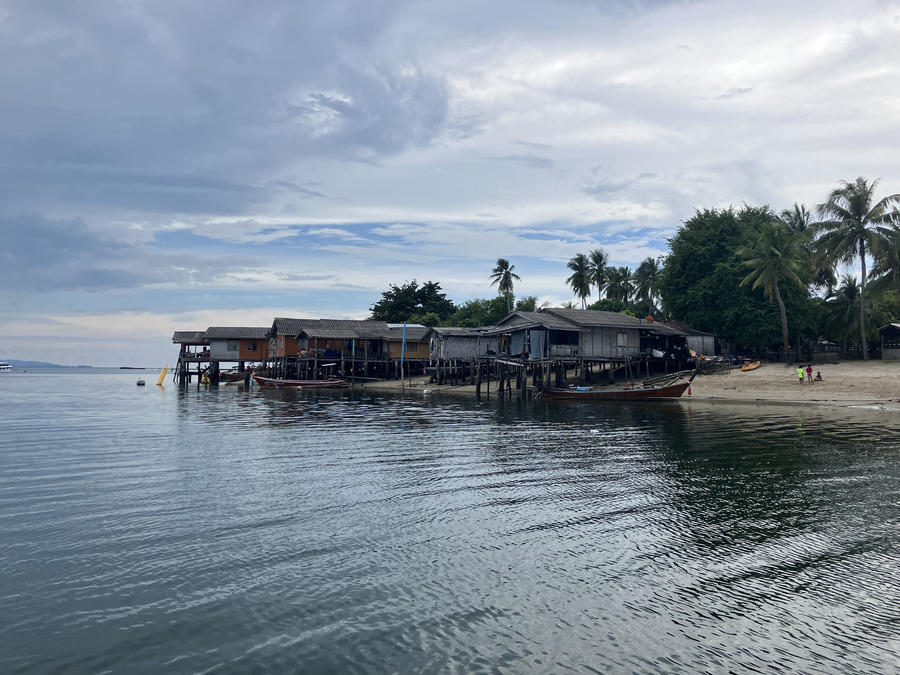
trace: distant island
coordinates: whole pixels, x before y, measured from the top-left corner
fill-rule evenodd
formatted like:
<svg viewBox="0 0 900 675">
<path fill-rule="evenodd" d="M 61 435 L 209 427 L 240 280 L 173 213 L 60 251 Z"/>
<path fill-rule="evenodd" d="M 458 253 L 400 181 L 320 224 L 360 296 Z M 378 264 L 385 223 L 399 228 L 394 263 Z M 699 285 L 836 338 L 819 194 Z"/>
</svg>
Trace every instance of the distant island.
<svg viewBox="0 0 900 675">
<path fill-rule="evenodd" d="M 40 368 L 44 367 L 63 368 L 92 368 L 92 366 L 86 365 L 68 366 L 52 363 L 37 361 L 26 361 L 9 359 L 2 362 L 8 363 L 15 368 Z"/>
</svg>

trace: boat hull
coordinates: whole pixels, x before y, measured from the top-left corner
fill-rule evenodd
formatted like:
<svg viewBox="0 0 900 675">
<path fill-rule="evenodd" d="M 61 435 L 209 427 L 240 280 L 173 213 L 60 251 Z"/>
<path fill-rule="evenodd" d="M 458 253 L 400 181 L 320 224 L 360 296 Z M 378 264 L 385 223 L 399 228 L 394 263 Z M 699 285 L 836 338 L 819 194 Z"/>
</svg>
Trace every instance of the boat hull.
<svg viewBox="0 0 900 675">
<path fill-rule="evenodd" d="M 751 363 L 745 364 L 740 369 L 745 372 L 750 371 L 757 369 L 760 365 L 760 361 L 756 361 Z"/>
<path fill-rule="evenodd" d="M 545 389 L 540 396 L 544 398 L 578 400 L 647 400 L 680 398 L 690 386 L 690 382 L 680 382 L 680 383 L 659 387 L 653 387 L 634 389 L 612 390 L 577 388 L 562 389 L 554 388 Z"/>
<path fill-rule="evenodd" d="M 340 379 L 328 380 L 298 380 L 271 378 L 255 375 L 252 378 L 262 387 L 283 387 L 306 388 L 327 388 L 332 389 L 349 387 L 349 382 Z"/>
</svg>

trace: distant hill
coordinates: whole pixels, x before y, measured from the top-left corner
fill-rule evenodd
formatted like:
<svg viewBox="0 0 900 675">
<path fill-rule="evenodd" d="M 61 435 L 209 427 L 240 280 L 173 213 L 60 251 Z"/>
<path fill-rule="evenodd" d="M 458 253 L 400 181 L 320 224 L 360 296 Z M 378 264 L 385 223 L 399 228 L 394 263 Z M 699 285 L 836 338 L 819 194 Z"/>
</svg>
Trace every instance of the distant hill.
<svg viewBox="0 0 900 675">
<path fill-rule="evenodd" d="M 38 361 L 26 361 L 9 359 L 5 361 L 15 368 L 38 368 L 43 367 L 66 368 L 91 368 L 92 366 L 81 365 L 75 366 L 66 366 L 58 364 Z"/>
</svg>

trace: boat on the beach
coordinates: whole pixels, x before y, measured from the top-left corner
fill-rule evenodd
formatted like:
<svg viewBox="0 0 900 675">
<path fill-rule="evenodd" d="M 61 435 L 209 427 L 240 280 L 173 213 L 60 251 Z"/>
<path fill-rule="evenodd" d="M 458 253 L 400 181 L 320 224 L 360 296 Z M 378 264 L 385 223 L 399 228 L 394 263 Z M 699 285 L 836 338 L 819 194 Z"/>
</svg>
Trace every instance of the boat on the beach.
<svg viewBox="0 0 900 675">
<path fill-rule="evenodd" d="M 757 369 L 761 363 L 758 359 L 757 361 L 746 363 L 741 366 L 741 370 L 746 372 L 747 371 L 751 371 Z"/>
<path fill-rule="evenodd" d="M 308 388 L 346 388 L 350 386 L 348 380 L 338 379 L 314 380 L 302 380 L 271 378 L 258 375 L 253 375 L 253 379 L 262 387 L 285 387 Z"/>
<path fill-rule="evenodd" d="M 545 388 L 540 394 L 540 398 L 583 400 L 646 400 L 679 398 L 689 389 L 696 372 L 692 373 L 689 378 L 685 379 L 687 373 L 693 371 L 687 371 L 645 381 L 641 386 L 614 389 L 616 388 L 580 386 L 571 386 L 567 388 Z"/>
</svg>

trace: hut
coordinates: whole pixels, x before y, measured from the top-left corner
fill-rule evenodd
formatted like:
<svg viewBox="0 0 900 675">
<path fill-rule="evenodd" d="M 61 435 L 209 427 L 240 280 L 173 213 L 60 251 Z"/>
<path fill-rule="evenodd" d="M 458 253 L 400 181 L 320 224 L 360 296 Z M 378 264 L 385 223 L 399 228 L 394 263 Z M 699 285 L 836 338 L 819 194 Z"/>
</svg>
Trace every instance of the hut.
<svg viewBox="0 0 900 675">
<path fill-rule="evenodd" d="M 667 326 L 675 329 L 684 334 L 687 346 L 691 351 L 692 349 L 696 355 L 713 356 L 721 352 L 717 348 L 717 342 L 714 334 L 700 331 L 691 328 L 682 322 L 670 321 L 659 321 L 658 324 Z"/>
<path fill-rule="evenodd" d="M 179 355 L 175 371 L 175 376 L 178 383 L 186 383 L 190 381 L 195 374 L 199 381 L 204 371 L 209 368 L 210 358 L 209 344 L 204 335 L 205 331 L 176 331 L 173 335 L 172 343 L 180 345 Z"/>
<path fill-rule="evenodd" d="M 425 337 L 429 345 L 430 364 L 429 368 L 433 370 L 435 383 L 442 384 L 447 380 L 455 382 L 474 378 L 476 364 L 498 354 L 501 337 L 490 328 L 434 327 L 427 331 Z"/>
<path fill-rule="evenodd" d="M 384 375 L 386 360 L 384 352 L 383 338 L 389 331 L 388 324 L 380 321 L 354 320 L 309 319 L 299 321 L 300 329 L 296 336 L 299 348 L 299 367 L 305 378 L 315 378 L 334 373 L 334 369 L 343 377 L 367 377 Z"/>
<path fill-rule="evenodd" d="M 211 378 L 213 382 L 219 381 L 220 363 L 238 363 L 238 373 L 244 373 L 247 362 L 262 363 L 268 355 L 268 343 L 266 337 L 269 331 L 269 327 L 208 327 L 203 336 L 209 346 Z M 250 380 L 249 371 L 245 379 Z"/>
<path fill-rule="evenodd" d="M 266 340 L 268 341 L 267 368 L 269 375 L 273 377 L 288 378 L 297 377 L 298 369 L 299 346 L 296 337 L 302 328 L 302 319 L 276 317 L 266 334 Z"/>
<path fill-rule="evenodd" d="M 900 360 L 900 323 L 889 323 L 879 329 L 881 340 L 881 355 L 882 360 Z"/>
</svg>

